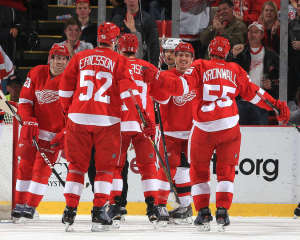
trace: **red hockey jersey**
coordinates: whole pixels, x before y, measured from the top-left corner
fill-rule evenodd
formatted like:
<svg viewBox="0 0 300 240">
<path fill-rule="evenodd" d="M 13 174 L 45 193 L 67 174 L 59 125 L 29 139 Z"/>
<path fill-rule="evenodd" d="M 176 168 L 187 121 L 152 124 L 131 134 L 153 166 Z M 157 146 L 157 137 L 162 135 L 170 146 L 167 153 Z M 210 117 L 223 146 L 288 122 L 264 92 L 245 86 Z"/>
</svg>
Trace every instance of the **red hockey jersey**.
<svg viewBox="0 0 300 240">
<path fill-rule="evenodd" d="M 13 73 L 13 65 L 11 61 L 4 51 L 3 50 L 1 46 L 0 47 L 0 85 L 2 79 L 7 77 L 11 74 Z"/>
<path fill-rule="evenodd" d="M 18 111 L 21 117 L 21 118 L 25 119 L 27 117 L 35 117 L 39 124 L 39 139 L 42 139 L 46 141 L 51 141 L 55 134 L 59 132 L 64 127 L 65 123 L 63 112 L 59 100 L 58 91 L 59 83 L 61 80 L 61 75 L 51 78 L 50 74 L 49 65 L 38 65 L 30 70 L 28 74 L 25 82 L 23 86 L 20 94 Z"/>
<path fill-rule="evenodd" d="M 155 70 L 156 68 L 155 66 L 148 62 L 141 59 L 135 58 L 128 58 L 129 66 L 131 73 L 136 84 L 138 88 L 139 94 L 140 100 L 141 98 L 142 107 L 148 115 L 153 122 L 154 122 L 155 118 L 154 113 L 154 106 L 153 101 L 149 94 L 149 89 L 148 85 L 144 82 L 143 78 L 142 69 L 144 67 L 151 68 Z M 138 115 L 134 114 L 131 114 L 128 110 L 127 106 L 124 103 L 122 106 L 122 112 L 121 131 L 136 131 L 141 132 L 138 116 Z"/>
<path fill-rule="evenodd" d="M 61 103 L 65 111 L 68 112 L 68 118 L 78 124 L 98 126 L 110 126 L 120 122 L 122 101 L 124 101 L 128 109 L 136 110 L 133 102 L 130 98 L 130 94 L 128 89 L 132 89 L 133 95 L 138 95 L 137 87 L 130 74 L 127 58 L 122 56 L 108 48 L 96 48 L 94 49 L 82 51 L 74 55 L 65 70 L 60 84 L 59 93 Z"/>
<path fill-rule="evenodd" d="M 193 89 L 187 93 L 181 96 L 170 96 L 167 100 L 163 101 L 159 101 L 160 105 L 161 115 L 165 135 L 177 138 L 184 139 L 188 139 L 189 134 L 192 127 L 192 100 L 196 97 L 196 93 Z M 165 71 L 165 74 L 169 73 L 174 73 L 178 76 L 183 75 L 175 69 L 177 68 L 173 68 L 173 69 Z"/>
<path fill-rule="evenodd" d="M 192 89 L 196 89 L 197 95 L 193 103 L 193 113 L 194 125 L 206 132 L 212 132 L 219 131 L 231 128 L 237 125 L 239 120 L 238 109 L 234 98 L 239 95 L 244 99 L 267 110 L 272 110 L 265 102 L 260 99 L 256 93 L 258 91 L 266 97 L 270 102 L 274 103 L 275 99 L 274 99 L 255 84 L 251 82 L 247 74 L 238 64 L 231 62 L 227 62 L 223 60 L 213 60 L 209 61 L 200 59 L 195 61 L 190 69 L 188 69 L 184 75 L 189 85 Z"/>
</svg>

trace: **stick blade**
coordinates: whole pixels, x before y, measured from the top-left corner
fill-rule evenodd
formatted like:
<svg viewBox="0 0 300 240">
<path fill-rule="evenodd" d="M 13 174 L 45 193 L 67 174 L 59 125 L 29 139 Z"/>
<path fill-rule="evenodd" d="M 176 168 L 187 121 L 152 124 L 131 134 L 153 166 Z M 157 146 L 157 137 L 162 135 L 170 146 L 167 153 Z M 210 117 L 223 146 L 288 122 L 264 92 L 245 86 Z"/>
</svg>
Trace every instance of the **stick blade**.
<svg viewBox="0 0 300 240">
<path fill-rule="evenodd" d="M 10 115 L 14 117 L 18 118 L 18 115 L 15 113 L 17 112 L 17 108 L 8 103 L 8 101 L 7 101 L 5 96 L 4 94 L 0 89 L 0 110 L 1 110 Z M 17 119 L 20 120 L 22 119 Z"/>
</svg>

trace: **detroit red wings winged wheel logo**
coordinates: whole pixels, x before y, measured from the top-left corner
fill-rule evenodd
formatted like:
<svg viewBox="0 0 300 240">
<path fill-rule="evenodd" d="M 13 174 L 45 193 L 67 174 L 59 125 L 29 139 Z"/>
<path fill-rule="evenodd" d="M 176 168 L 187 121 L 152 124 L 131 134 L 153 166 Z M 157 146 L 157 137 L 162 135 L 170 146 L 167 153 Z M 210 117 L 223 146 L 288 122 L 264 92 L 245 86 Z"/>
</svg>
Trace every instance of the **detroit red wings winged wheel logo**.
<svg viewBox="0 0 300 240">
<path fill-rule="evenodd" d="M 173 96 L 173 101 L 175 105 L 179 106 L 183 106 L 186 102 L 191 101 L 196 97 L 196 92 L 193 90 L 188 93 L 181 96 Z"/>
<path fill-rule="evenodd" d="M 51 103 L 57 101 L 58 101 L 59 98 L 58 91 L 52 90 L 37 90 L 35 93 L 37 99 L 39 104 L 46 104 Z"/>
</svg>

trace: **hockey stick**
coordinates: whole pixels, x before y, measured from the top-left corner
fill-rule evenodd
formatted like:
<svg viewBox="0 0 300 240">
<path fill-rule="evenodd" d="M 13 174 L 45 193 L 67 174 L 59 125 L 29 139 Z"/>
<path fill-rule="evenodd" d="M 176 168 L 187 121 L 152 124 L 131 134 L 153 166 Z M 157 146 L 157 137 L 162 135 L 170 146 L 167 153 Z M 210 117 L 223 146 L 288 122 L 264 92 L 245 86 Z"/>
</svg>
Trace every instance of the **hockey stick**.
<svg viewBox="0 0 300 240">
<path fill-rule="evenodd" d="M 278 116 L 280 114 L 280 110 L 275 106 L 267 99 L 260 93 L 258 91 L 256 92 L 259 97 L 268 105 L 272 108 L 273 108 L 273 109 Z M 300 131 L 300 129 L 296 124 L 289 120 L 286 125 L 295 127 L 296 128 L 299 133 Z"/>
<path fill-rule="evenodd" d="M 175 196 L 176 202 L 177 203 L 180 205 L 180 200 L 178 196 L 178 194 L 174 185 L 171 178 L 170 174 L 167 169 L 160 154 L 156 144 L 155 143 L 151 138 L 150 136 L 149 138 L 148 138 L 152 145 L 159 159 L 160 163 L 161 164 L 168 181 L 170 185 L 171 190 L 173 191 Z M 146 122 L 143 115 L 140 107 L 137 102 L 135 97 L 133 94 L 132 89 L 128 89 L 128 90 L 136 108 L 139 116 L 144 126 L 147 126 Z"/>
<path fill-rule="evenodd" d="M 164 151 L 165 160 L 166 164 L 166 167 L 170 175 L 170 169 L 169 165 L 168 156 L 166 145 L 165 137 L 163 127 L 161 116 L 159 104 L 160 103 L 154 102 L 155 109 L 156 115 L 158 119 L 160 131 L 161 133 L 162 142 Z"/>
<path fill-rule="evenodd" d="M 0 107 L 3 111 L 12 116 L 16 118 L 20 125 L 22 126 L 23 124 L 21 117 L 17 114 L 16 110 L 6 99 L 4 94 L 0 89 Z M 48 158 L 44 152 L 42 152 L 35 138 L 35 136 L 32 140 L 34 145 L 48 166 L 49 166 L 53 173 L 57 178 L 63 187 L 65 186 L 65 183 L 61 178 Z"/>
</svg>

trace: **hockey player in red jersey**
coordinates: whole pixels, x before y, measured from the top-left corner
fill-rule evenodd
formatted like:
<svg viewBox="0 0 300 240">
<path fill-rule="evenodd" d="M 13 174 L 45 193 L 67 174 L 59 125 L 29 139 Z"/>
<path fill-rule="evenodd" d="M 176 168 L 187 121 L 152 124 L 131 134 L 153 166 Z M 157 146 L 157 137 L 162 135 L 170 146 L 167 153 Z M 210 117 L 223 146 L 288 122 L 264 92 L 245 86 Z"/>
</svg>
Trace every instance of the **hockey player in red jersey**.
<svg viewBox="0 0 300 240">
<path fill-rule="evenodd" d="M 1 84 L 2 79 L 3 79 L 13 74 L 14 70 L 13 65 L 11 61 L 4 51 L 3 50 L 1 46 L 0 47 L 0 90 L 2 89 Z M 2 128 L 1 124 L 2 124 L 4 117 L 4 112 L 0 110 L 0 138 L 1 136 Z"/>
<path fill-rule="evenodd" d="M 125 163 L 128 148 L 131 142 L 134 147 L 136 155 L 136 161 L 141 177 L 145 200 L 147 207 L 147 213 L 148 217 L 151 222 L 155 220 L 160 221 L 168 221 L 168 214 L 167 209 L 160 206 L 154 206 L 157 201 L 157 195 L 158 191 L 157 176 L 156 161 L 155 152 L 151 143 L 143 134 L 138 120 L 135 115 L 130 114 L 126 105 L 122 105 L 122 110 L 121 133 L 122 137 L 121 152 L 121 159 L 119 167 L 115 171 L 111 196 L 113 204 L 110 208 L 109 213 L 116 219 L 120 217 L 120 205 L 118 201 L 121 197 L 123 183 L 121 173 Z M 151 68 L 156 70 L 155 66 L 141 59 L 136 58 L 135 55 L 138 49 L 138 38 L 133 34 L 124 34 L 119 38 L 118 45 L 118 50 L 121 55 L 128 57 L 129 66 L 135 82 L 137 84 L 142 104 L 142 108 L 149 116 L 152 122 L 154 122 L 154 109 L 153 102 L 149 94 L 149 90 L 146 83 L 142 80 L 142 68 L 145 67 Z M 156 214 L 157 210 L 160 214 Z"/>
<path fill-rule="evenodd" d="M 67 231 L 69 225 L 73 224 L 79 202 L 80 196 L 84 186 L 84 175 L 88 170 L 92 147 L 95 147 L 95 161 L 96 173 L 94 185 L 94 195 L 92 215 L 92 231 L 100 231 L 105 229 L 113 223 L 106 210 L 106 202 L 108 201 L 112 186 L 112 180 L 115 169 L 120 163 L 120 131 L 121 105 L 125 104 L 129 111 L 133 111 L 137 114 L 134 104 L 130 98 L 131 94 L 127 89 L 131 89 L 134 95 L 139 94 L 135 83 L 131 78 L 129 70 L 128 59 L 113 51 L 116 40 L 120 32 L 119 28 L 115 25 L 106 21 L 98 27 L 98 45 L 95 49 L 82 51 L 73 56 L 69 64 L 64 73 L 60 86 L 59 94 L 61 103 L 65 112 L 68 116 L 66 132 L 65 148 L 67 160 L 70 162 L 64 194 L 66 201 L 66 207 L 62 219 L 63 223 L 67 224 Z"/>
<path fill-rule="evenodd" d="M 32 138 L 36 139 L 41 149 L 47 156 L 52 163 L 55 163 L 59 152 L 57 148 L 51 148 L 50 141 L 55 140 L 55 136 L 63 130 L 65 124 L 65 120 L 58 96 L 58 87 L 61 80 L 62 73 L 67 65 L 69 58 L 69 53 L 66 47 L 62 46 L 54 45 L 49 52 L 49 65 L 39 65 L 31 69 L 27 76 L 26 80 L 20 94 L 18 112 L 22 119 L 23 124 L 20 135 L 17 149 L 18 157 L 21 159 L 18 165 L 15 198 L 16 206 L 12 211 L 12 217 L 17 218 L 23 217 L 32 219 L 36 208 L 42 199 L 47 189 L 48 184 L 48 180 L 51 174 L 51 170 L 42 157 L 36 150 L 32 142 Z"/>
<path fill-rule="evenodd" d="M 230 224 L 228 213 L 227 211 L 231 206 L 233 195 L 233 184 L 235 176 L 235 167 L 238 163 L 239 157 L 241 138 L 240 128 L 238 122 L 239 118 L 238 111 L 235 101 L 235 97 L 239 95 L 245 100 L 249 101 L 254 104 L 267 110 L 273 110 L 262 100 L 257 93 L 261 93 L 265 98 L 280 110 L 278 117 L 280 121 L 287 122 L 289 119 L 289 110 L 285 102 L 280 101 L 273 98 L 258 86 L 251 82 L 246 72 L 238 65 L 234 63 L 224 61 L 230 49 L 230 44 L 228 40 L 222 37 L 217 37 L 211 41 L 209 48 L 209 53 L 211 60 L 195 60 L 191 68 L 187 70 L 183 77 L 177 77 L 169 74 L 167 78 L 161 74 L 156 74 L 156 81 L 151 81 L 151 88 L 160 89 L 165 88 L 165 92 L 169 92 L 170 95 L 177 92 L 174 86 L 176 82 L 182 82 L 183 86 L 188 82 L 189 87 L 196 90 L 197 97 L 193 101 L 193 125 L 189 139 L 188 156 L 191 166 L 190 174 L 192 183 L 192 193 L 194 202 L 198 215 L 194 222 L 202 230 L 206 231 L 210 230 L 209 223 L 212 219 L 211 212 L 209 208 L 210 190 L 209 182 L 210 178 L 210 160 L 212 155 L 215 150 L 218 157 L 216 169 L 217 176 L 216 201 L 216 220 L 221 229 Z M 151 71 L 145 70 L 144 75 L 154 75 Z"/>
<path fill-rule="evenodd" d="M 175 49 L 178 44 L 182 42 L 184 42 L 179 38 L 168 38 L 164 40 L 161 45 L 162 51 L 162 56 L 160 60 L 161 61 L 162 61 L 167 65 L 167 69 L 169 70 L 175 67 Z M 160 65 L 162 65 L 161 63 Z"/>
<path fill-rule="evenodd" d="M 168 153 L 168 160 L 171 176 L 176 187 L 181 204 L 179 207 L 170 212 L 170 218 L 176 222 L 179 222 L 192 216 L 191 197 L 191 186 L 187 156 L 188 137 L 192 126 L 192 101 L 196 96 L 194 91 L 192 91 L 182 96 L 168 96 L 164 99 L 157 95 L 157 100 L 160 104 L 161 119 L 164 130 L 166 148 Z M 180 42 L 174 50 L 175 52 L 175 67 L 167 70 L 179 76 L 183 75 L 185 71 L 189 68 L 192 63 L 194 56 L 194 50 L 191 44 Z M 159 179 L 159 205 L 166 205 L 170 191 L 170 184 L 169 184 L 162 168 L 160 168 L 158 173 Z M 160 152 L 163 157 L 164 154 L 162 136 L 160 136 Z M 178 119 L 178 116 L 186 116 L 183 118 Z"/>
</svg>

